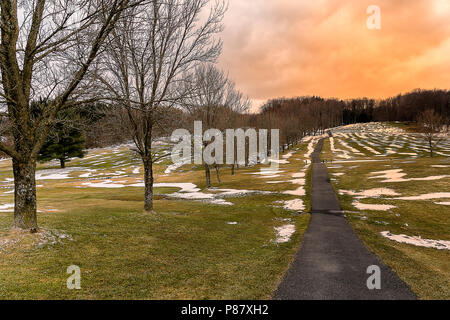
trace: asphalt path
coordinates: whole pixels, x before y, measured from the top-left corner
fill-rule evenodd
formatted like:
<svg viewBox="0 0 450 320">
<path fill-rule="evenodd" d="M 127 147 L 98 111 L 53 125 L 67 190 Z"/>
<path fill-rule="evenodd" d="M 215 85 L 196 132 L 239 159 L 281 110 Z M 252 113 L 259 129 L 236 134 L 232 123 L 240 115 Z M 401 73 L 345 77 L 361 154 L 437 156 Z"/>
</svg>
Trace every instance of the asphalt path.
<svg viewBox="0 0 450 320">
<path fill-rule="evenodd" d="M 277 300 L 410 300 L 416 298 L 407 285 L 388 267 L 375 255 L 368 250 L 353 229 L 342 212 L 340 205 L 330 181 L 325 165 L 320 162 L 319 156 L 324 141 L 321 140 L 312 156 L 313 160 L 311 207 L 311 222 L 303 238 L 301 246 L 296 254 L 295 259 L 272 297 Z M 381 289 L 369 289 L 367 283 L 371 275 L 370 284 L 376 284 L 374 269 L 367 270 L 372 266 L 377 266 L 379 270 Z"/>
</svg>

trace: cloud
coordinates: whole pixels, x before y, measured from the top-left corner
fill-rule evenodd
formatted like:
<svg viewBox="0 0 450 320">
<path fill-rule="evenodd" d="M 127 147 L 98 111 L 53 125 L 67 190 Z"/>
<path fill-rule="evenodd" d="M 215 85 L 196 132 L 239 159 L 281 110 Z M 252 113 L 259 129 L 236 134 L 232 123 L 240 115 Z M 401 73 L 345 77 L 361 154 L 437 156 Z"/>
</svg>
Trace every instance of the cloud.
<svg viewBox="0 0 450 320">
<path fill-rule="evenodd" d="M 367 96 L 377 98 L 390 96 L 419 87 L 425 88 L 448 87 L 450 68 L 450 1 L 446 0 L 318 0 L 314 1 L 300 0 L 230 0 L 229 11 L 225 19 L 224 48 L 219 64 L 228 71 L 240 89 L 257 101 L 280 96 L 315 95 L 344 98 Z M 381 8 L 382 30 L 367 30 L 367 17 L 366 8 L 374 3 Z"/>
</svg>

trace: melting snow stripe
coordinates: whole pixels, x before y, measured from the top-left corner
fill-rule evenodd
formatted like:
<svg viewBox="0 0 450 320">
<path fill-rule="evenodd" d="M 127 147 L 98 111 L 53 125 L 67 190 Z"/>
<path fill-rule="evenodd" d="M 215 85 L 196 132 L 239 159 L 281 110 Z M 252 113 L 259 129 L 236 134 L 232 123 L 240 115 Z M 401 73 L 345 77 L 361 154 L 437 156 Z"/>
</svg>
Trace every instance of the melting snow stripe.
<svg viewBox="0 0 450 320">
<path fill-rule="evenodd" d="M 417 236 L 397 235 L 393 234 L 388 231 L 381 232 L 382 236 L 391 240 L 401 243 L 409 244 L 411 245 L 430 248 L 434 248 L 440 250 L 450 250 L 450 241 L 439 240 L 425 239 L 420 238 L 422 237 Z"/>
</svg>

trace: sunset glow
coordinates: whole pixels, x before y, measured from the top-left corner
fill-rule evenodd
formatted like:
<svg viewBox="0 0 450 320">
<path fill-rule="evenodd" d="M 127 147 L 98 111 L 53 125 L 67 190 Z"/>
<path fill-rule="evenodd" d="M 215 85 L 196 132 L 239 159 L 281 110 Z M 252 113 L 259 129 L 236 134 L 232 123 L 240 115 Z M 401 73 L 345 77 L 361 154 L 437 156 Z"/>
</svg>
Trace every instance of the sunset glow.
<svg viewBox="0 0 450 320">
<path fill-rule="evenodd" d="M 438 88 L 448 88 L 450 83 L 450 0 L 382 0 L 372 1 L 350 0 L 322 0 L 318 1 L 290 0 L 231 0 L 225 22 L 226 28 L 223 35 L 224 49 L 220 63 L 227 68 L 239 87 L 257 104 L 266 99 L 283 96 L 318 95 L 328 97 L 349 98 L 366 96 L 376 98 L 382 98 L 419 88 L 429 89 Z M 381 8 L 382 30 L 370 30 L 365 26 L 369 16 L 366 12 L 368 6 L 375 4 Z"/>
</svg>

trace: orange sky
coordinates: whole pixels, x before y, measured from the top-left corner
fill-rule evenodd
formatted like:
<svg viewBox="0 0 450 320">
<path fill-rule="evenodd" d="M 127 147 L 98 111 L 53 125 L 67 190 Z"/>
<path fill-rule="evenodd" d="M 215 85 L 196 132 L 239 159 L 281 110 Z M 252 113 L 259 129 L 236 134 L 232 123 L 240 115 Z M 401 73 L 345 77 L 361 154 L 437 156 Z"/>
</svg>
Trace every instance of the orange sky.
<svg viewBox="0 0 450 320">
<path fill-rule="evenodd" d="M 391 96 L 417 88 L 450 88 L 450 0 L 242 0 L 229 0 L 229 9 L 226 16 L 223 36 L 224 46 L 220 63 L 241 90 L 250 96 L 256 107 L 265 99 L 284 96 L 313 95 L 346 98 L 366 96 L 376 98 Z M 369 16 L 366 12 L 368 5 L 376 4 L 381 8 L 382 30 L 369 30 L 365 24 Z"/>
</svg>

